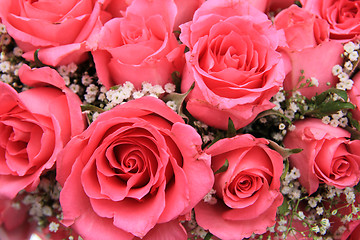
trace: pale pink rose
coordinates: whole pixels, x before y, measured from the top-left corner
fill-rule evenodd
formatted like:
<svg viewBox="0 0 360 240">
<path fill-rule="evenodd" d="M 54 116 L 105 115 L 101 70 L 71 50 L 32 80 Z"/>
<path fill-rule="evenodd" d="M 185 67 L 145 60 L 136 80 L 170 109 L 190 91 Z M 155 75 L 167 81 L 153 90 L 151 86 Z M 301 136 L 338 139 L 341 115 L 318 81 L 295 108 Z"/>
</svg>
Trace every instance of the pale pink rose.
<svg viewBox="0 0 360 240">
<path fill-rule="evenodd" d="M 353 82 L 354 82 L 353 86 L 349 92 L 348 90 L 348 94 L 351 102 L 352 103 L 357 107 L 353 110 L 351 110 L 353 118 L 359 121 L 360 121 L 360 82 L 360 75 L 358 72 L 353 78 Z"/>
<path fill-rule="evenodd" d="M 40 60 L 44 63 L 52 66 L 67 64 L 73 62 L 79 63 L 87 58 L 87 53 L 88 49 L 85 41 L 93 30 L 98 19 L 101 14 L 102 8 L 107 0 L 78 0 L 56 1 L 34 1 L 22 0 L 16 1 L 0 0 L 0 17 L 8 32 L 15 40 L 17 44 L 25 53 L 23 56 L 28 60 L 34 60 L 34 53 L 36 49 L 41 49 L 38 54 Z"/>
<path fill-rule="evenodd" d="M 118 106 L 102 114 L 82 133 L 71 140 L 60 155 L 57 167 L 57 179 L 64 186 L 59 197 L 63 212 L 63 223 L 73 228 L 87 240 L 98 239 L 100 235 L 104 239 L 132 239 L 136 237 L 148 239 L 186 239 L 186 230 L 179 224 L 178 217 L 188 213 L 210 190 L 213 184 L 214 178 L 210 165 L 210 156 L 202 152 L 201 147 L 202 141 L 195 129 L 184 123 L 181 117 L 168 107 L 159 99 L 152 97 L 144 97 Z M 160 236 L 174 236 L 168 238 Z"/>
<path fill-rule="evenodd" d="M 293 5 L 288 8 L 280 12 L 276 17 L 274 22 L 277 29 L 284 30 L 288 46 L 281 48 L 285 58 L 287 67 L 290 71 L 287 75 L 284 82 L 284 89 L 288 91 L 298 89 L 303 82 L 312 77 L 318 80 L 318 86 L 306 87 L 299 90 L 303 95 L 309 98 L 330 88 L 335 86 L 338 81 L 337 77 L 333 76 L 332 71 L 333 66 L 342 63 L 341 53 L 343 53 L 343 47 L 341 43 L 329 40 L 329 26 L 326 21 L 317 17 L 306 10 L 295 5 Z M 299 83 L 299 78 L 302 70 L 304 73 L 304 80 Z"/>
<path fill-rule="evenodd" d="M 325 20 L 329 23 L 330 27 L 330 38 L 344 42 L 351 40 L 356 37 L 360 35 L 360 1 L 358 0 L 302 0 L 303 8 L 313 13 L 319 17 Z"/>
<path fill-rule="evenodd" d="M 148 82 L 152 84 L 163 85 L 172 81 L 171 74 L 181 66 L 180 61 L 181 61 L 183 48 L 180 47 L 173 33 L 174 20 L 177 12 L 175 3 L 171 0 L 156 0 L 152 1 L 144 0 L 135 0 L 127 9 L 125 18 L 115 18 L 107 22 L 100 31 L 98 38 L 98 47 L 92 52 L 98 76 L 101 82 L 108 88 L 115 85 L 121 84 L 127 81 L 132 82 L 136 88 L 140 89 L 143 82 Z"/>
<path fill-rule="evenodd" d="M 27 65 L 23 65 L 19 71 L 19 77 L 24 84 L 36 87 L 18 94 L 10 85 L 0 82 L 0 185 L 5 187 L 0 188 L 0 198 L 14 198 L 18 192 L 24 188 L 29 191 L 35 190 L 40 180 L 40 175 L 45 171 L 52 168 L 55 162 L 57 155 L 71 137 L 82 132 L 85 127 L 85 122 L 80 109 L 81 102 L 77 95 L 65 87 L 64 81 L 56 71 L 47 67 L 39 69 L 30 69 Z"/>
<path fill-rule="evenodd" d="M 280 186 L 280 177 L 282 173 L 283 165 L 283 159 L 281 155 L 267 146 L 268 142 L 266 139 L 258 139 L 248 134 L 244 134 L 231 138 L 221 139 L 205 151 L 212 156 L 212 168 L 214 172 L 221 168 L 227 159 L 229 164 L 225 172 L 215 174 L 214 190 L 216 191 L 217 204 L 202 201 L 195 208 L 195 215 L 197 223 L 202 227 L 209 230 L 213 234 L 223 240 L 238 239 L 249 237 L 254 233 L 259 234 L 266 233 L 267 227 L 271 227 L 275 222 L 277 208 L 282 204 L 283 197 L 279 190 Z"/>
<path fill-rule="evenodd" d="M 301 185 L 305 187 L 310 195 L 318 189 L 320 182 L 340 188 L 351 187 L 358 183 L 360 176 L 360 140 L 349 140 L 351 134 L 344 129 L 337 127 L 333 127 L 324 123 L 319 119 L 307 119 L 295 122 L 295 130 L 288 132 L 284 139 L 284 144 L 286 148 L 299 148 L 303 149 L 300 153 L 294 154 L 289 157 L 290 164 L 299 169 L 301 175 L 299 179 Z"/>
<path fill-rule="evenodd" d="M 209 0 L 204 3 L 195 13 L 192 21 L 180 26 L 181 30 L 180 40 L 190 49 L 185 56 L 187 62 L 183 74 L 181 90 L 185 93 L 195 81 L 195 87 L 187 97 L 187 110 L 197 119 L 211 126 L 221 129 L 227 129 L 228 119 L 231 118 L 237 129 L 247 125 L 255 118 L 257 114 L 274 106 L 269 100 L 277 92 L 282 84 L 285 74 L 282 58 L 280 53 L 276 51 L 282 38 L 266 15 L 244 1 L 222 0 L 223 1 Z"/>
</svg>

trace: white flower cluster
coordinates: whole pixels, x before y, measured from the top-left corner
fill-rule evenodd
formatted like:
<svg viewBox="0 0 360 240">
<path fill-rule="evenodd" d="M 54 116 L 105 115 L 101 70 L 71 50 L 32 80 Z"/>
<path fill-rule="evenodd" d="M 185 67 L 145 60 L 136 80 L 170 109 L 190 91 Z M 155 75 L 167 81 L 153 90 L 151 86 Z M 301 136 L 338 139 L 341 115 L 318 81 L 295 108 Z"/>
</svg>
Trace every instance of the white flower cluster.
<svg viewBox="0 0 360 240">
<path fill-rule="evenodd" d="M 337 89 L 345 90 L 349 90 L 351 89 L 353 85 L 353 81 L 350 79 L 349 75 L 353 72 L 357 62 L 359 58 L 359 43 L 355 43 L 350 41 L 344 45 L 344 54 L 343 54 L 345 61 L 344 66 L 336 65 L 332 68 L 332 73 L 333 75 L 338 77 L 339 78 L 339 82 L 336 86 Z"/>
<path fill-rule="evenodd" d="M 342 127 L 346 127 L 348 123 L 348 119 L 346 116 L 346 112 L 341 110 L 336 113 L 331 115 L 332 116 L 325 116 L 322 118 L 322 122 L 326 124 L 330 124 L 331 126 L 336 127 L 340 126 Z"/>
</svg>

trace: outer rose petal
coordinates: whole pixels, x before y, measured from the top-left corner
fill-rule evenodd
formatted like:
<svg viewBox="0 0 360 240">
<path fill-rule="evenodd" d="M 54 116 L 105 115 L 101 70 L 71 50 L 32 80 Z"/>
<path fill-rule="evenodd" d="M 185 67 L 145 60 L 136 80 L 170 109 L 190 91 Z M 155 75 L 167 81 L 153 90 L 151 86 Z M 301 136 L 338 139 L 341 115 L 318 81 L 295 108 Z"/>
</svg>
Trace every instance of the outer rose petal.
<svg viewBox="0 0 360 240">
<path fill-rule="evenodd" d="M 335 86 L 338 81 L 337 77 L 333 76 L 332 72 L 332 67 L 338 64 L 341 64 L 342 60 L 341 55 L 343 51 L 343 46 L 340 42 L 329 41 L 321 44 L 314 48 L 308 48 L 298 51 L 284 50 L 289 57 L 292 68 L 291 73 L 287 75 L 284 81 L 284 90 L 291 90 L 298 86 L 297 85 L 299 78 L 301 75 L 301 70 L 305 71 L 304 72 L 305 79 L 313 77 L 317 79 L 319 83 L 319 87 L 307 87 L 299 90 L 305 97 L 310 98 L 316 94 L 316 93 L 320 93 L 330 88 Z M 319 66 L 319 62 L 321 62 L 321 66 Z M 330 85 L 327 84 L 329 81 Z"/>
<path fill-rule="evenodd" d="M 360 84 L 360 74 L 356 74 L 353 78 L 353 82 L 354 82 L 352 89 L 349 91 L 349 95 L 350 101 L 357 107 L 353 110 L 349 110 L 352 112 L 353 116 L 356 120 L 360 121 Z"/>
</svg>

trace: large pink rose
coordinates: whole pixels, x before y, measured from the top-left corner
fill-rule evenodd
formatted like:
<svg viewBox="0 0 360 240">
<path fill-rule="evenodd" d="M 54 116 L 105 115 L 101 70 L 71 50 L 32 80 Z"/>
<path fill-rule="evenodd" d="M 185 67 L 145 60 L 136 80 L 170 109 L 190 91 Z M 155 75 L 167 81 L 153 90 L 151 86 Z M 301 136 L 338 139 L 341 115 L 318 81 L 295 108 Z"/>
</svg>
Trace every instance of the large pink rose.
<svg viewBox="0 0 360 240">
<path fill-rule="evenodd" d="M 212 204 L 201 201 L 195 208 L 195 215 L 198 224 L 209 231 L 216 236 L 224 240 L 237 239 L 242 239 L 250 236 L 254 233 L 261 234 L 266 232 L 266 228 L 275 225 L 276 210 L 282 203 L 283 197 L 279 190 L 280 186 L 280 177 L 282 173 L 283 165 L 283 159 L 281 155 L 267 146 L 268 142 L 264 139 L 257 139 L 248 134 L 245 135 L 239 135 L 233 138 L 219 140 L 205 152 L 212 155 L 212 167 L 215 172 L 228 160 L 228 169 L 224 172 L 215 174 L 215 181 L 214 188 L 216 192 L 217 204 Z"/>
<path fill-rule="evenodd" d="M 162 85 L 172 81 L 171 74 L 174 70 L 179 70 L 177 64 L 181 65 L 180 61 L 182 54 L 183 48 L 180 48 L 173 32 L 174 22 L 177 11 L 175 3 L 171 0 L 156 0 L 152 1 L 144 0 L 134 0 L 126 11 L 125 17 L 121 18 L 115 18 L 107 22 L 100 31 L 98 38 L 98 45 L 93 52 L 97 73 L 101 82 L 108 88 L 128 81 L 132 82 L 136 88 L 140 88 L 143 82 Z"/>
<path fill-rule="evenodd" d="M 18 94 L 13 88 L 4 83 L 0 82 L 0 185 L 5 187 L 0 188 L 0 198 L 14 198 L 20 190 L 25 189 L 31 191 L 35 189 L 40 180 L 40 175 L 45 171 L 52 168 L 55 162 L 57 155 L 71 137 L 82 132 L 85 127 L 85 122 L 82 115 L 80 107 L 81 101 L 71 90 L 65 87 L 64 81 L 56 71 L 50 68 L 30 69 L 27 65 L 23 65 L 19 71 L 19 76 L 22 82 L 27 85 L 36 87 Z"/>
<path fill-rule="evenodd" d="M 348 90 L 348 93 L 350 100 L 356 107 L 354 110 L 351 110 L 352 113 L 354 118 L 359 121 L 360 121 L 360 74 L 358 73 L 354 76 L 353 81 L 354 82 L 353 86 L 349 92 Z"/>
<path fill-rule="evenodd" d="M 78 63 L 86 59 L 88 49 L 85 41 L 92 31 L 101 13 L 103 6 L 107 0 L 77 0 L 55 1 L 38 1 L 18 0 L 14 1 L 0 0 L 0 16 L 2 23 L 6 25 L 8 33 L 13 37 L 20 48 L 25 52 L 24 57 L 29 60 L 34 60 L 34 53 L 36 49 L 41 49 L 38 54 L 40 60 L 46 64 L 55 66 L 74 62 Z"/>
<path fill-rule="evenodd" d="M 213 184 L 214 177 L 210 165 L 210 156 L 201 151 L 201 138 L 192 127 L 184 123 L 181 117 L 168 107 L 161 100 L 151 97 L 144 97 L 118 106 L 107 112 L 103 113 L 81 134 L 73 138 L 65 148 L 58 161 L 57 169 L 58 179 L 63 186 L 60 196 L 60 201 L 63 211 L 65 225 L 71 225 L 80 235 L 89 240 L 96 239 L 100 236 L 104 239 L 131 239 L 138 237 L 148 239 L 186 239 L 186 232 L 177 219 L 181 215 L 187 214 L 210 190 Z"/>
<path fill-rule="evenodd" d="M 283 29 L 285 34 L 288 47 L 283 47 L 282 51 L 285 57 L 287 65 L 290 71 L 287 75 L 284 84 L 284 89 L 288 91 L 299 88 L 300 84 L 305 82 L 305 80 L 313 77 L 317 79 L 319 84 L 317 87 L 307 87 L 300 90 L 303 95 L 309 98 L 330 88 L 335 86 L 339 79 L 332 75 L 332 67 L 342 63 L 341 53 L 343 53 L 343 45 L 338 42 L 329 40 L 329 26 L 326 21 L 317 17 L 306 10 L 295 5 L 293 5 L 288 8 L 280 12 L 276 17 L 274 22 L 277 29 Z M 304 73 L 305 79 L 299 84 L 299 79 L 302 70 Z"/>
<path fill-rule="evenodd" d="M 313 13 L 328 22 L 330 26 L 330 38 L 338 40 L 342 42 L 346 42 L 360 35 L 360 0 L 302 0 L 303 8 Z"/>
<path fill-rule="evenodd" d="M 280 53 L 276 51 L 279 44 L 279 34 L 265 14 L 250 5 L 245 1 L 221 0 L 209 0 L 204 3 L 195 13 L 192 21 L 180 26 L 181 30 L 180 40 L 190 49 L 186 54 L 186 66 L 184 70 L 181 89 L 185 93 L 195 81 L 195 87 L 188 96 L 187 103 L 187 110 L 196 118 L 211 126 L 221 129 L 227 129 L 229 116 L 237 129 L 247 125 L 255 118 L 258 113 L 273 107 L 269 100 L 279 89 L 285 76 L 284 68 Z"/>
<path fill-rule="evenodd" d="M 308 119 L 295 122 L 295 130 L 288 133 L 285 137 L 284 142 L 285 147 L 290 148 L 299 148 L 304 149 L 299 153 L 289 156 L 290 164 L 299 169 L 301 175 L 299 179 L 301 185 L 305 187 L 310 195 L 317 190 L 320 183 L 324 183 L 340 188 L 351 187 L 358 183 L 360 176 L 360 140 L 349 140 L 350 134 L 346 130 L 325 124 L 319 119 Z"/>
</svg>

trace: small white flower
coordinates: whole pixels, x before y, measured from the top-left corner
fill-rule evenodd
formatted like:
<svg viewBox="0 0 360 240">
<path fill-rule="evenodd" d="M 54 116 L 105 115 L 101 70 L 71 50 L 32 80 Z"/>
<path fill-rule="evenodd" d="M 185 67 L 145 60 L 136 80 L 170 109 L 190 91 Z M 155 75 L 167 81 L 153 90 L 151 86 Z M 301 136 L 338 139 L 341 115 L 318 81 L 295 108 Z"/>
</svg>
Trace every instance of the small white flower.
<svg viewBox="0 0 360 240">
<path fill-rule="evenodd" d="M 87 74 L 86 73 L 82 76 L 81 81 L 84 86 L 87 86 L 91 84 L 93 80 L 93 78 Z"/>
<path fill-rule="evenodd" d="M 62 65 L 58 67 L 57 70 L 61 76 L 65 76 L 69 75 L 69 71 L 67 67 L 68 66 Z"/>
<path fill-rule="evenodd" d="M 145 94 L 140 91 L 135 91 L 137 92 L 133 92 L 132 96 L 135 100 L 136 99 L 140 98 L 144 96 L 144 95 Z"/>
<path fill-rule="evenodd" d="M 338 76 L 343 71 L 341 66 L 339 65 L 335 65 L 332 69 L 332 73 L 334 76 Z"/>
<path fill-rule="evenodd" d="M 65 84 L 65 85 L 69 86 L 70 84 L 70 77 L 68 76 L 63 76 L 63 77 Z"/>
<path fill-rule="evenodd" d="M 349 79 L 349 77 L 347 73 L 342 72 L 342 73 L 339 74 L 338 77 L 340 80 L 341 81 L 345 81 Z"/>
<path fill-rule="evenodd" d="M 51 207 L 47 206 L 45 206 L 42 208 L 42 212 L 44 216 L 51 216 L 52 215 L 52 211 Z"/>
<path fill-rule="evenodd" d="M 348 123 L 348 119 L 345 117 L 341 118 L 339 121 L 339 125 L 342 127 L 346 127 Z"/>
<path fill-rule="evenodd" d="M 348 53 L 352 53 L 355 49 L 356 47 L 354 43 L 353 42 L 349 42 L 344 45 L 344 50 Z"/>
<path fill-rule="evenodd" d="M 308 201 L 308 203 L 311 208 L 315 208 L 317 206 L 317 202 L 314 198 L 310 198 Z"/>
<path fill-rule="evenodd" d="M 10 71 L 11 67 L 11 65 L 9 61 L 2 61 L 4 62 L 0 62 L 0 71 L 4 73 L 6 73 Z"/>
<path fill-rule="evenodd" d="M 69 72 L 74 73 L 77 69 L 78 68 L 76 64 L 75 63 L 71 63 L 67 65 L 67 68 Z"/>
<path fill-rule="evenodd" d="M 356 51 L 354 51 L 350 53 L 349 56 L 349 60 L 352 61 L 357 61 L 357 60 L 359 56 L 358 52 Z"/>
<path fill-rule="evenodd" d="M 318 79 L 314 78 L 316 77 L 312 77 L 310 78 L 311 82 L 310 80 L 310 86 L 314 86 L 318 87 L 319 85 Z"/>
<path fill-rule="evenodd" d="M 166 83 L 168 84 L 165 84 L 164 88 L 166 93 L 170 93 L 175 92 L 176 88 L 176 86 L 175 85 L 171 83 Z"/>
<path fill-rule="evenodd" d="M 52 222 L 49 224 L 49 231 L 52 232 L 57 232 L 60 225 L 58 223 Z"/>
<path fill-rule="evenodd" d="M 0 42 L 4 45 L 9 45 L 11 43 L 11 39 L 10 35 L 6 34 L 2 34 L 4 35 L 1 35 L 1 39 Z"/>
<path fill-rule="evenodd" d="M 18 47 L 15 47 L 13 50 L 13 54 L 18 57 L 22 56 L 23 52 L 24 54 L 23 50 Z"/>
<path fill-rule="evenodd" d="M 322 215 L 324 211 L 325 210 L 321 207 L 317 207 L 316 210 L 317 215 Z"/>
<path fill-rule="evenodd" d="M 167 104 L 166 105 L 172 109 L 172 110 L 176 111 L 177 109 L 176 103 L 173 101 L 169 101 L 165 103 Z"/>
<path fill-rule="evenodd" d="M 11 83 L 13 80 L 12 76 L 8 74 L 2 74 L 1 77 L 1 81 L 7 83 Z"/>
<path fill-rule="evenodd" d="M 276 99 L 276 101 L 281 102 L 283 102 L 285 100 L 285 96 L 283 92 L 279 91 L 281 92 L 277 92 L 279 93 L 275 94 L 274 99 Z"/>
<path fill-rule="evenodd" d="M 351 61 L 346 61 L 344 65 L 345 68 L 350 71 L 353 69 L 353 63 L 352 65 Z"/>
<path fill-rule="evenodd" d="M 337 127 L 339 125 L 339 121 L 337 119 L 333 119 L 330 121 L 330 125 L 333 127 Z"/>
<path fill-rule="evenodd" d="M 80 86 L 76 84 L 72 84 L 68 87 L 75 93 L 78 93 L 80 90 Z"/>
</svg>

